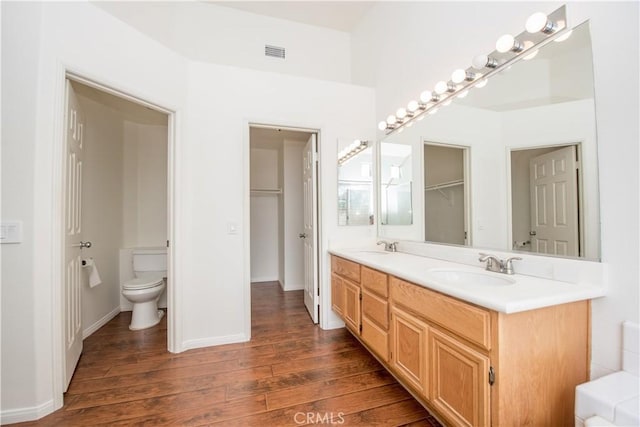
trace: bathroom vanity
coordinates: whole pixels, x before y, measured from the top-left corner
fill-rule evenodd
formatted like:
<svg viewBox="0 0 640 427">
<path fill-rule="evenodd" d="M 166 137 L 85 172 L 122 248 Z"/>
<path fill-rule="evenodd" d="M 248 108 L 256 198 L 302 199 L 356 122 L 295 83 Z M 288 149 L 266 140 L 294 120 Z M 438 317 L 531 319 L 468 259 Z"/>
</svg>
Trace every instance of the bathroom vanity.
<svg viewBox="0 0 640 427">
<path fill-rule="evenodd" d="M 349 330 L 415 398 L 447 424 L 472 426 L 573 425 L 575 386 L 589 380 L 590 299 L 603 295 L 600 289 L 518 275 L 514 276 L 485 272 L 480 268 L 408 254 L 358 250 L 331 250 L 331 272 L 332 308 L 344 321 Z"/>
</svg>

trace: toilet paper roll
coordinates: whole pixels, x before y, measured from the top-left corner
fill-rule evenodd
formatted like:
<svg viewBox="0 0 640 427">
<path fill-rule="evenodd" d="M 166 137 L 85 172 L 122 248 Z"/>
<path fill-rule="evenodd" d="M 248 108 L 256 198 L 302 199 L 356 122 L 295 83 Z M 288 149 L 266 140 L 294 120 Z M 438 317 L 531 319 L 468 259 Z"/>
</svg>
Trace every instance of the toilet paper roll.
<svg viewBox="0 0 640 427">
<path fill-rule="evenodd" d="M 88 273 L 89 277 L 89 286 L 92 288 L 102 283 L 97 267 L 93 258 L 88 258 L 90 259 L 83 260 L 83 268 L 85 268 Z"/>
</svg>

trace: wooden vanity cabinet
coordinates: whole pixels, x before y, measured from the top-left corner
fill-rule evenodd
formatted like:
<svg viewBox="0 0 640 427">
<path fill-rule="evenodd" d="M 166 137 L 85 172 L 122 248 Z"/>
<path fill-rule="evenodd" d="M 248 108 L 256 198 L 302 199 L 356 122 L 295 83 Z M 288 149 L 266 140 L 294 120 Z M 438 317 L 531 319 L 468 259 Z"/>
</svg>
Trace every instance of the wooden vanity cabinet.
<svg viewBox="0 0 640 427">
<path fill-rule="evenodd" d="M 332 305 L 353 333 L 422 404 L 448 424 L 458 426 L 574 425 L 574 391 L 576 386 L 588 380 L 589 370 L 589 301 L 580 301 L 509 314 L 501 313 L 471 304 L 352 262 L 332 256 Z"/>
<path fill-rule="evenodd" d="M 332 296 L 331 294 L 332 307 L 337 314 L 342 318 L 349 329 L 359 335 L 361 327 L 361 312 L 360 305 L 361 299 L 360 284 L 360 265 L 348 260 L 334 256 L 331 259 L 332 271 L 331 282 Z"/>
<path fill-rule="evenodd" d="M 417 317 L 401 309 L 394 306 L 391 312 L 391 359 L 390 364 L 393 371 L 410 385 L 419 396 L 428 400 L 429 396 L 428 377 L 428 337 L 429 329 L 428 325 Z"/>
<path fill-rule="evenodd" d="M 387 274 L 371 269 L 365 266 L 361 266 L 361 291 L 362 295 L 361 308 L 362 313 L 361 317 L 362 321 L 361 337 L 363 342 L 380 358 L 387 363 L 389 359 L 389 314 L 388 291 L 388 278 Z"/>
</svg>

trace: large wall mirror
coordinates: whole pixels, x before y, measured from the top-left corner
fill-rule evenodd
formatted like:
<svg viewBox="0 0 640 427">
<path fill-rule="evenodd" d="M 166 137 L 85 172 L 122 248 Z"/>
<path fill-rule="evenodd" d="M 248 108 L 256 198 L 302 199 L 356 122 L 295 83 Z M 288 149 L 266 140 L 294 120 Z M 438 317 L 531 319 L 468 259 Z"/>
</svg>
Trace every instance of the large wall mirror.
<svg viewBox="0 0 640 427">
<path fill-rule="evenodd" d="M 600 258 L 598 177 L 592 52 L 589 26 L 588 21 L 573 29 L 571 36 L 562 42 L 549 42 L 534 55 L 530 55 L 491 77 L 485 87 L 472 89 L 468 94 L 402 131 L 390 134 L 380 145 L 396 144 L 412 147 L 413 154 L 420 157 L 420 165 L 412 174 L 414 189 L 413 222 L 410 237 L 401 232 L 397 235 L 381 221 L 381 235 L 507 251 L 519 251 L 596 260 Z M 381 150 L 381 175 L 384 174 L 385 152 Z"/>
<path fill-rule="evenodd" d="M 374 225 L 373 207 L 374 200 L 373 187 L 373 148 L 371 142 L 357 140 L 347 143 L 338 142 L 338 225 L 344 226 L 367 225 Z"/>
</svg>

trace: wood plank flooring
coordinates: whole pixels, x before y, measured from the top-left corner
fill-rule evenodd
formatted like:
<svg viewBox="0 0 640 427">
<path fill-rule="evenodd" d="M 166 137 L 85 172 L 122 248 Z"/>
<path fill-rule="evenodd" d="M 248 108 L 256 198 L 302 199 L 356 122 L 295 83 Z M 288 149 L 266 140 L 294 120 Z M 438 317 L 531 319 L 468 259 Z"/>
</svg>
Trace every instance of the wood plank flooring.
<svg viewBox="0 0 640 427">
<path fill-rule="evenodd" d="M 282 292 L 278 283 L 252 284 L 252 338 L 250 342 L 197 349 L 175 354 L 166 351 L 166 316 L 160 325 L 143 331 L 129 331 L 130 312 L 123 312 L 84 341 L 84 351 L 64 401 L 62 409 L 38 421 L 22 425 L 65 426 L 111 425 L 162 425 L 279 426 L 314 425 L 373 426 L 439 426 L 438 422 L 398 384 L 366 350 L 344 329 L 324 331 L 312 323 L 304 307 L 302 291 Z"/>
</svg>

